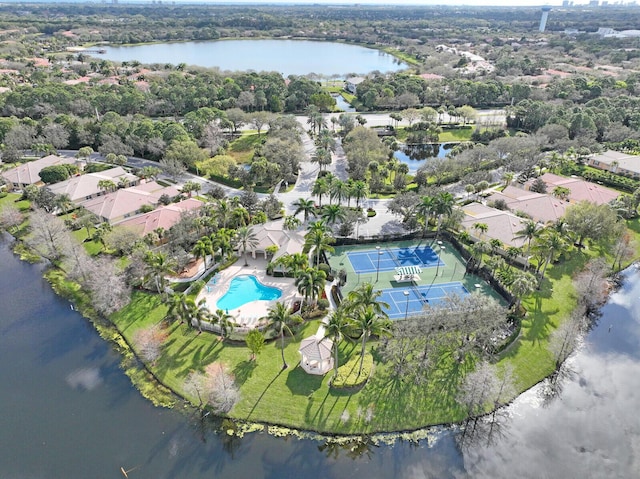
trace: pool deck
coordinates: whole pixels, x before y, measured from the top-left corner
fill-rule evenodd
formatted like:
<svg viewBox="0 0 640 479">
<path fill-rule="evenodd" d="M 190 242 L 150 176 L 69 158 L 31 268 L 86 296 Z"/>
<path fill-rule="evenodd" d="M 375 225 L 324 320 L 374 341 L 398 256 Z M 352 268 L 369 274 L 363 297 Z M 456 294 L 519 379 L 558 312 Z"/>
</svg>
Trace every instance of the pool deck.
<svg viewBox="0 0 640 479">
<path fill-rule="evenodd" d="M 295 286 L 293 278 L 267 276 L 266 272 L 267 262 L 264 258 L 248 259 L 249 266 L 244 267 L 244 258 L 242 257 L 235 263 L 217 274 L 214 285 L 210 279 L 197 298 L 197 302 L 204 298 L 210 311 L 214 312 L 217 308 L 217 301 L 226 293 L 233 278 L 242 275 L 254 275 L 264 286 L 276 287 L 282 291 L 282 296 L 276 300 L 262 300 L 249 302 L 237 308 L 228 310 L 229 314 L 234 317 L 237 325 L 241 327 L 252 328 L 266 324 L 264 317 L 268 314 L 269 308 L 278 302 L 283 302 L 287 305 L 292 305 L 294 301 L 303 299 Z"/>
</svg>

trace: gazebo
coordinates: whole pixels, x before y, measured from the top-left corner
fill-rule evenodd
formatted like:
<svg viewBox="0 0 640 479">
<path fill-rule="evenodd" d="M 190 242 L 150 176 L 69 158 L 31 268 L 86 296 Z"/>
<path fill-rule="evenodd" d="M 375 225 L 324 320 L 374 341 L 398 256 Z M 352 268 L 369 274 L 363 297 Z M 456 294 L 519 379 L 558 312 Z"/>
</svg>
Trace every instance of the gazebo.
<svg viewBox="0 0 640 479">
<path fill-rule="evenodd" d="M 332 369 L 334 364 L 332 353 L 333 341 L 328 338 L 320 338 L 314 335 L 303 340 L 300 346 L 299 351 L 302 356 L 301 365 L 305 372 L 316 375 L 323 375 Z"/>
</svg>

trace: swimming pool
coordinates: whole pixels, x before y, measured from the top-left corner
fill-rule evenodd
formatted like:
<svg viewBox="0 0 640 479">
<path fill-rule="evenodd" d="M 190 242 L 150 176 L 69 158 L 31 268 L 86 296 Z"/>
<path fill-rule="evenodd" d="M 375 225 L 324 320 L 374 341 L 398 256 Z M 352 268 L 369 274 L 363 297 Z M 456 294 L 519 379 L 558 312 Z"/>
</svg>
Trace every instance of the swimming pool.
<svg viewBox="0 0 640 479">
<path fill-rule="evenodd" d="M 259 282 L 255 276 L 251 275 L 241 275 L 233 278 L 230 283 L 228 291 L 217 301 L 216 308 L 224 310 L 230 310 L 238 308 L 247 303 L 260 300 L 274 300 L 282 297 L 282 290 L 274 287 L 266 286 Z"/>
</svg>

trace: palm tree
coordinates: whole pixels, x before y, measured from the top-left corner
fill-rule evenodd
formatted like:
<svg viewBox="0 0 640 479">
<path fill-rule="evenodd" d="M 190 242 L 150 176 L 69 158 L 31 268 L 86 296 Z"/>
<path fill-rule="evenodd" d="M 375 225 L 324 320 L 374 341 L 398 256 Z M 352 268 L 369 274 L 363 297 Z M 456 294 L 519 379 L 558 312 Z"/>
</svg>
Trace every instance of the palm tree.
<svg viewBox="0 0 640 479">
<path fill-rule="evenodd" d="M 329 193 L 330 189 L 329 188 L 329 183 L 326 178 L 320 177 L 315 180 L 312 190 L 312 195 L 317 196 L 319 201 L 319 206 L 322 207 L 322 196 Z"/>
<path fill-rule="evenodd" d="M 515 176 L 515 173 L 508 171 L 503 174 L 502 179 L 504 181 L 505 187 L 508 187 L 513 180 Z"/>
<path fill-rule="evenodd" d="M 236 241 L 238 245 L 242 247 L 243 253 L 245 258 L 245 262 L 244 266 L 248 266 L 247 258 L 246 254 L 248 248 L 253 249 L 258 245 L 258 240 L 253 231 L 252 227 L 243 226 L 236 231 Z"/>
<path fill-rule="evenodd" d="M 330 152 L 324 148 L 318 147 L 311 158 L 311 163 L 318 163 L 320 171 L 323 171 L 323 167 L 330 165 L 332 160 Z"/>
<path fill-rule="evenodd" d="M 509 287 L 509 289 L 516 298 L 515 306 L 517 311 L 521 303 L 522 297 L 532 293 L 537 288 L 538 284 L 535 276 L 528 272 L 518 271 L 515 275 L 513 280 Z"/>
<path fill-rule="evenodd" d="M 283 223 L 283 228 L 287 230 L 297 230 L 298 228 L 302 223 L 302 221 L 296 217 L 292 215 L 288 215 L 290 216 L 285 216 Z"/>
<path fill-rule="evenodd" d="M 267 317 L 268 321 L 268 325 L 276 330 L 277 334 L 280 338 L 281 352 L 283 365 L 282 370 L 286 370 L 288 366 L 285 359 L 284 352 L 284 336 L 286 332 L 293 335 L 293 333 L 290 326 L 292 322 L 292 316 L 287 306 L 282 302 L 277 302 L 274 306 L 270 308 Z"/>
<path fill-rule="evenodd" d="M 165 291 L 165 276 L 168 274 L 172 274 L 176 273 L 173 271 L 174 263 L 165 253 L 154 253 L 148 250 L 143 260 L 149 268 L 149 276 L 153 278 L 155 282 L 158 294 L 164 295 Z"/>
<path fill-rule="evenodd" d="M 335 180 L 331 183 L 330 190 L 330 199 L 336 199 L 339 205 L 342 201 L 342 200 L 347 198 L 348 194 L 348 185 L 344 182 L 340 180 Z"/>
<path fill-rule="evenodd" d="M 330 245 L 335 242 L 335 239 L 321 230 L 310 230 L 305 236 L 305 242 L 303 252 L 309 253 L 313 248 L 316 254 L 316 260 L 315 264 L 320 264 L 320 254 L 324 252 L 334 253 L 334 248 Z"/>
<path fill-rule="evenodd" d="M 186 301 L 187 297 L 183 292 L 179 292 L 177 293 L 172 293 L 169 299 L 169 307 L 167 313 L 167 317 L 173 320 L 179 320 L 184 323 L 188 317 L 188 310 Z"/>
<path fill-rule="evenodd" d="M 310 298 L 312 304 L 314 304 L 316 299 L 324 288 L 326 280 L 326 276 L 325 272 L 316 268 L 307 268 L 301 272 L 295 280 L 295 284 L 298 290 L 304 297 L 306 303 L 308 303 Z"/>
<path fill-rule="evenodd" d="M 300 198 L 291 204 L 296 207 L 293 216 L 297 216 L 299 213 L 303 213 L 303 220 L 306 225 L 310 215 L 311 216 L 315 217 L 317 216 L 314 203 L 311 199 Z"/>
<path fill-rule="evenodd" d="M 327 128 L 323 128 L 319 133 L 318 137 L 316 141 L 319 147 L 329 152 L 335 152 L 336 148 L 336 141 L 332 133 Z"/>
<path fill-rule="evenodd" d="M 220 250 L 221 257 L 225 258 L 227 254 L 232 248 L 232 241 L 235 234 L 233 230 L 225 228 L 220 228 L 219 230 L 209 236 L 212 243 L 212 248 L 215 255 L 216 250 Z"/>
<path fill-rule="evenodd" d="M 489 243 L 491 250 L 491 255 L 495 255 L 498 249 L 502 248 L 503 244 L 501 240 L 494 238 L 489 241 Z"/>
<path fill-rule="evenodd" d="M 249 224 L 250 220 L 250 215 L 248 211 L 244 207 L 240 206 L 233 209 L 231 213 L 232 218 L 235 226 L 245 227 Z"/>
<path fill-rule="evenodd" d="M 373 306 L 369 306 L 363 311 L 362 311 L 353 318 L 351 324 L 352 328 L 360 332 L 361 346 L 362 344 L 361 357 L 358 375 L 362 372 L 364 357 L 366 349 L 366 344 L 368 340 L 372 335 L 381 336 L 391 336 L 391 325 L 390 320 L 376 313 Z"/>
<path fill-rule="evenodd" d="M 294 278 L 298 276 L 299 273 L 309 267 L 309 259 L 307 255 L 303 253 L 296 253 L 292 254 L 287 254 L 280 257 L 280 263 L 291 273 Z"/>
<path fill-rule="evenodd" d="M 204 260 L 204 265 L 205 271 L 207 268 L 207 257 L 209 254 L 213 254 L 213 246 L 212 242 L 210 238 L 205 236 L 196 242 L 192 250 L 192 253 L 195 257 L 197 259 L 202 257 Z"/>
<path fill-rule="evenodd" d="M 202 321 L 209 320 L 211 315 L 207 306 L 206 300 L 207 299 L 203 298 L 196 303 L 194 299 L 189 297 L 185 301 L 189 322 L 192 326 L 195 319 L 196 323 L 200 334 L 202 331 Z"/>
<path fill-rule="evenodd" d="M 369 194 L 369 188 L 367 184 L 364 180 L 358 180 L 353 183 L 352 190 L 352 194 L 356 201 L 356 207 L 359 207 L 359 202 L 366 199 Z"/>
<path fill-rule="evenodd" d="M 338 354 L 339 350 L 338 351 L 339 344 L 346 333 L 348 331 L 349 323 L 348 317 L 344 308 L 339 308 L 330 315 L 328 320 L 325 324 L 325 337 L 329 337 L 333 342 L 334 364 L 334 379 L 337 374 L 339 358 Z"/>
<path fill-rule="evenodd" d="M 471 246 L 471 252 L 474 257 L 479 260 L 478 267 L 479 269 L 482 265 L 483 259 L 483 255 L 490 251 L 490 245 L 485 241 L 478 241 Z"/>
<path fill-rule="evenodd" d="M 218 219 L 222 227 L 226 228 L 228 222 L 231 218 L 232 209 L 229 202 L 227 200 L 221 199 L 222 200 L 217 200 L 215 217 Z"/>
<path fill-rule="evenodd" d="M 531 243 L 533 239 L 540 233 L 541 227 L 535 222 L 531 220 L 525 220 L 523 229 L 516 232 L 516 236 L 512 239 L 526 238 L 528 240 L 527 249 L 527 254 L 529 254 L 531 247 Z"/>
<path fill-rule="evenodd" d="M 475 222 L 477 223 L 473 223 L 472 227 L 475 231 L 479 232 L 479 237 L 481 240 L 488 230 L 489 228 L 486 223 Z"/>
<path fill-rule="evenodd" d="M 325 205 L 322 209 L 321 214 L 321 218 L 329 224 L 334 224 L 339 221 L 344 221 L 346 214 L 343 207 L 340 205 L 334 204 L 336 205 Z"/>
<path fill-rule="evenodd" d="M 377 299 L 382 295 L 382 291 L 374 289 L 374 284 L 366 282 L 362 284 L 348 294 L 345 307 L 348 312 L 361 312 L 371 307 L 375 313 L 386 318 L 387 314 L 383 311 L 391 306 L 387 303 Z"/>
<path fill-rule="evenodd" d="M 63 215 L 66 215 L 73 204 L 69 195 L 65 193 L 56 196 L 54 202 L 56 207 L 61 211 Z"/>
<path fill-rule="evenodd" d="M 548 266 L 556 257 L 560 253 L 568 246 L 561 234 L 555 230 L 551 229 L 549 230 L 545 230 L 537 240 L 538 244 L 533 247 L 542 251 L 540 252 L 546 252 L 546 255 L 541 275 L 541 279 L 544 279 L 545 273 Z"/>
<path fill-rule="evenodd" d="M 106 248 L 105 238 L 112 230 L 111 224 L 107 222 L 103 222 L 96 228 L 93 234 L 92 239 L 101 243 L 103 250 Z"/>
<path fill-rule="evenodd" d="M 431 196 L 422 196 L 420 201 L 416 207 L 416 212 L 423 218 L 424 224 L 423 237 L 426 232 L 428 228 L 429 223 L 429 219 L 430 219 L 435 207 L 435 198 Z"/>
<path fill-rule="evenodd" d="M 440 192 L 434 199 L 434 211 L 437 218 L 437 222 L 436 239 L 438 238 L 443 216 L 448 217 L 452 213 L 455 200 L 451 193 L 447 192 Z"/>
<path fill-rule="evenodd" d="M 215 313 L 211 313 L 209 317 L 214 324 L 218 325 L 221 331 L 222 335 L 222 340 L 226 339 L 229 333 L 234 330 L 234 325 L 233 316 L 232 316 L 221 309 L 216 309 Z"/>
<path fill-rule="evenodd" d="M 112 180 L 108 180 L 104 179 L 98 181 L 98 188 L 105 193 L 108 192 L 114 191 L 116 188 L 116 184 Z"/>
</svg>

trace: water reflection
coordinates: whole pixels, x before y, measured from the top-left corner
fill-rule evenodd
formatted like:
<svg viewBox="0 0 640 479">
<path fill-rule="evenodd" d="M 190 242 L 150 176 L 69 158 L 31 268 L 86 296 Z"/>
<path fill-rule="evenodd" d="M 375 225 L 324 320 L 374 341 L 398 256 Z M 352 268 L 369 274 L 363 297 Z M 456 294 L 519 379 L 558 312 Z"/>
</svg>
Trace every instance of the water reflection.
<svg viewBox="0 0 640 479">
<path fill-rule="evenodd" d="M 610 302 L 603 308 L 600 323 L 587 337 L 583 349 L 569 360 L 568 369 L 557 383 L 561 388 L 554 399 L 544 403 L 541 393 L 546 392 L 549 384 L 544 384 L 522 395 L 508 411 L 510 415 L 505 438 L 492 445 L 471 448 L 464 454 L 465 466 L 472 477 L 503 477 L 504 471 L 509 471 L 510 477 L 636 477 L 640 468 L 640 419 L 635 412 L 639 404 L 640 378 L 640 363 L 637 358 L 640 334 L 640 315 L 638 311 L 638 300 L 640 296 L 640 282 L 635 268 L 625 274 L 626 281 L 622 289 L 612 295 Z"/>
<path fill-rule="evenodd" d="M 52 478 L 121 477 L 120 467 L 131 471 L 130 479 L 143 478 L 324 478 L 398 478 L 402 479 L 487 477 L 636 477 L 640 467 L 640 419 L 636 413 L 640 383 L 640 276 L 636 270 L 627 271 L 622 289 L 613 294 L 596 327 L 589 333 L 582 350 L 570 360 L 569 377 L 558 377 L 555 400 L 541 386 L 524 394 L 510 407 L 474 423 L 462 433 L 452 429 L 435 429 L 429 438 L 418 442 L 398 441 L 391 447 L 364 437 L 337 444 L 291 438 L 274 438 L 262 433 L 249 434 L 242 438 L 225 433 L 235 425 L 187 408 L 159 409 L 141 397 L 119 367 L 119 358 L 86 321 L 63 300 L 55 296 L 41 276 L 40 268 L 19 262 L 5 246 L 0 246 L 0 398 L 1 476 L 9 478 Z"/>
<path fill-rule="evenodd" d="M 401 149 L 394 151 L 394 157 L 403 163 L 407 164 L 412 172 L 414 172 L 430 158 L 444 158 L 453 145 L 448 143 L 434 143 L 432 144 L 404 145 Z"/>
</svg>

